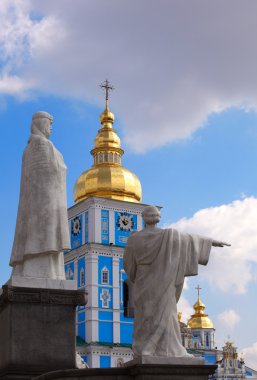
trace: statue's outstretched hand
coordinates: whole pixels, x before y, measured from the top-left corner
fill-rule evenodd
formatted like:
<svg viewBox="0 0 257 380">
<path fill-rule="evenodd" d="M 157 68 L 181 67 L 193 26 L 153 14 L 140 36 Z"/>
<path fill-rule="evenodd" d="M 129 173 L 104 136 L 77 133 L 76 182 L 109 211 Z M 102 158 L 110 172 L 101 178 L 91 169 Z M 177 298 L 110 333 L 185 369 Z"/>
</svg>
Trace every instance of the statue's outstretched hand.
<svg viewBox="0 0 257 380">
<path fill-rule="evenodd" d="M 225 242 L 213 240 L 212 242 L 212 246 L 217 247 L 231 246 L 232 245 Z"/>
</svg>

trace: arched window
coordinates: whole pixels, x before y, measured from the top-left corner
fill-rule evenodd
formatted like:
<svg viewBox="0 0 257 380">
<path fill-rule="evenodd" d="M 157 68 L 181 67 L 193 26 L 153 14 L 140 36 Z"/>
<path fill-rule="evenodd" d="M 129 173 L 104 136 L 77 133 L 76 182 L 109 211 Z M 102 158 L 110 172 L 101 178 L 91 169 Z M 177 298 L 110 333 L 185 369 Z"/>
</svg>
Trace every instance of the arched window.
<svg viewBox="0 0 257 380">
<path fill-rule="evenodd" d="M 101 272 L 101 283 L 104 284 L 109 284 L 109 269 L 108 271 L 107 267 L 104 267 Z"/>
<path fill-rule="evenodd" d="M 80 273 L 80 286 L 84 286 L 85 284 L 85 273 L 84 268 L 81 268 Z"/>
<path fill-rule="evenodd" d="M 104 162 L 108 162 L 108 153 L 106 153 L 108 152 L 104 153 Z"/>
<path fill-rule="evenodd" d="M 109 153 L 109 162 L 111 162 L 112 164 L 113 160 L 113 153 L 111 153 L 113 152 Z"/>
<path fill-rule="evenodd" d="M 206 334 L 205 341 L 206 339 L 206 345 L 208 348 L 209 344 L 209 334 Z"/>
<path fill-rule="evenodd" d="M 73 280 L 74 278 L 74 274 L 70 266 L 69 266 L 67 270 L 66 271 L 66 279 L 69 280 Z"/>
<path fill-rule="evenodd" d="M 103 153 L 100 153 L 99 156 L 99 163 L 102 163 L 103 161 Z"/>
<path fill-rule="evenodd" d="M 114 156 L 114 162 L 117 163 L 117 153 L 115 153 Z"/>
</svg>

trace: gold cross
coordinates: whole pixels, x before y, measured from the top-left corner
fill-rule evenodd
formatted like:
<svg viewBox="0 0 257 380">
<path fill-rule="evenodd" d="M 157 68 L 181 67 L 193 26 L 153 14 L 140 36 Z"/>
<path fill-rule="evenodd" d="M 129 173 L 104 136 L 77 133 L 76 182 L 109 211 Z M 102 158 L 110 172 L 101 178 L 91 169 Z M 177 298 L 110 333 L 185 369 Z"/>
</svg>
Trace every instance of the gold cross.
<svg viewBox="0 0 257 380">
<path fill-rule="evenodd" d="M 105 89 L 105 93 L 106 95 L 105 100 L 106 98 L 106 103 L 108 103 L 109 95 L 109 90 L 114 90 L 114 88 L 107 79 L 106 79 L 104 83 L 99 85 L 101 86 L 100 87 L 103 89 Z"/>
</svg>

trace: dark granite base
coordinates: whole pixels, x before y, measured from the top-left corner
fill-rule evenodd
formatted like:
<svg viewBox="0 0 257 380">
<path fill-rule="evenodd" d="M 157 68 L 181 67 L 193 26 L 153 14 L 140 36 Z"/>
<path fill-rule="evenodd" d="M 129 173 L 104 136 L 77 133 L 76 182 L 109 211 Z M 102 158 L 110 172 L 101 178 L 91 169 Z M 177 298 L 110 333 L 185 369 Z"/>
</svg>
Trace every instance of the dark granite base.
<svg viewBox="0 0 257 380">
<path fill-rule="evenodd" d="M 33 379 L 34 380 L 108 380 L 207 380 L 209 375 L 213 374 L 218 366 L 202 365 L 152 365 L 137 365 L 125 368 L 107 368 L 75 370 L 70 370 L 50 372 Z"/>
<path fill-rule="evenodd" d="M 5 286 L 3 288 L 3 292 L 0 297 L 0 379 L 27 379 L 49 371 L 68 368 L 75 368 L 75 364 L 76 308 L 77 305 L 85 305 L 86 301 L 86 295 L 84 291 L 51 289 L 40 289 Z"/>
</svg>

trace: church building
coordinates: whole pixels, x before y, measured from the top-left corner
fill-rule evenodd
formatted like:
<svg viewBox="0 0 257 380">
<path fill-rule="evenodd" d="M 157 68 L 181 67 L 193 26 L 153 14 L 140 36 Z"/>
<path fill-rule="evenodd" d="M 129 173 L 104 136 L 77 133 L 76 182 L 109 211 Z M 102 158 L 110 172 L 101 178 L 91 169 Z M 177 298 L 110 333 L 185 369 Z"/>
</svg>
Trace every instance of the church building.
<svg viewBox="0 0 257 380">
<path fill-rule="evenodd" d="M 107 80 L 102 86 L 106 92 L 106 108 L 100 116 L 101 127 L 96 135 L 93 148 L 90 152 L 93 158 L 93 165 L 81 174 L 74 186 L 74 204 L 68 211 L 71 246 L 71 250 L 65 252 L 65 271 L 67 279 L 75 279 L 79 289 L 85 289 L 88 293 L 88 302 L 86 306 L 79 307 L 77 311 L 77 351 L 91 368 L 102 367 L 118 367 L 132 359 L 133 309 L 133 302 L 130 290 L 131 285 L 123 268 L 123 259 L 124 249 L 128 238 L 132 231 L 141 230 L 143 226 L 142 211 L 146 205 L 141 203 L 142 197 L 142 191 L 140 182 L 136 175 L 122 166 L 122 157 L 124 153 L 117 133 L 113 126 L 115 118 L 108 105 L 108 95 L 112 87 Z M 215 346 L 214 334 L 215 330 L 212 322 L 205 312 L 205 305 L 201 302 L 198 286 L 198 298 L 194 306 L 195 313 L 191 317 L 187 324 L 181 323 L 181 314 L 179 318 L 183 345 L 187 348 L 188 352 L 198 356 L 204 356 L 206 364 L 215 364 L 220 353 Z M 235 351 L 230 355 L 232 359 L 227 360 L 231 348 L 226 346 L 223 350 L 224 354 L 216 375 L 220 379 L 226 378 L 227 373 L 236 372 L 239 378 L 243 375 L 253 376 L 253 371 L 243 366 L 242 362 L 235 361 Z"/>
<path fill-rule="evenodd" d="M 65 271 L 67 279 L 77 279 L 78 289 L 85 289 L 88 293 L 88 302 L 86 307 L 79 307 L 77 314 L 77 321 L 78 351 L 90 367 L 115 367 L 120 366 L 125 362 L 132 359 L 131 349 L 133 324 L 133 312 L 128 295 L 129 284 L 122 265 L 124 249 L 128 237 L 132 231 L 142 229 L 142 212 L 145 205 L 141 204 L 142 194 L 141 185 L 137 176 L 123 166 L 121 160 L 124 153 L 121 147 L 120 140 L 113 126 L 114 116 L 108 106 L 108 91 L 112 88 L 107 80 L 103 86 L 106 91 L 106 108 L 100 116 L 101 127 L 94 141 L 94 146 L 90 153 L 93 157 L 93 165 L 77 179 L 74 189 L 74 197 L 75 205 L 69 208 L 68 212 L 71 241 L 71 250 L 65 253 Z"/>
</svg>

